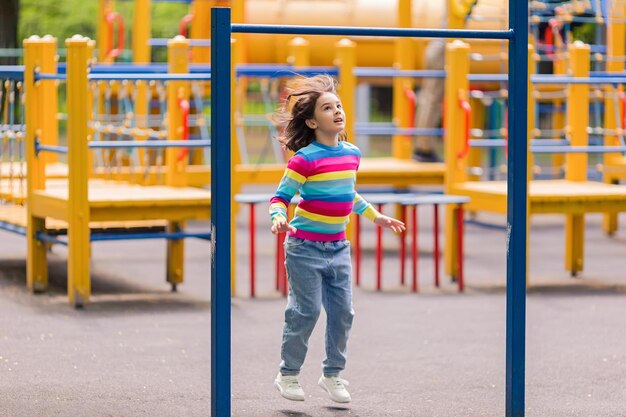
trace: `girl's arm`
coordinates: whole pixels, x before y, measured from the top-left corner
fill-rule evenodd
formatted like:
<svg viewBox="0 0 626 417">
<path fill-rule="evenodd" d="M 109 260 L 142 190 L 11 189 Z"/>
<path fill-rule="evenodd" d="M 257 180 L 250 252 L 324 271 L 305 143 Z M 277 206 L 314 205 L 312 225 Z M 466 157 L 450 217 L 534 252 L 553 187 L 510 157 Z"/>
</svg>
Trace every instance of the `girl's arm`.
<svg viewBox="0 0 626 417">
<path fill-rule="evenodd" d="M 369 203 L 356 192 L 352 211 L 367 218 L 377 225 L 382 227 L 386 227 L 397 233 L 401 233 L 406 229 L 404 223 L 394 218 L 386 216 L 380 213 Z"/>
<path fill-rule="evenodd" d="M 275 194 L 270 201 L 269 213 L 272 220 L 271 232 L 275 234 L 290 231 L 295 232 L 295 228 L 287 223 L 287 209 L 292 199 L 301 188 L 305 181 L 308 175 L 308 162 L 301 155 L 294 155 L 290 160 L 277 189 Z"/>
</svg>

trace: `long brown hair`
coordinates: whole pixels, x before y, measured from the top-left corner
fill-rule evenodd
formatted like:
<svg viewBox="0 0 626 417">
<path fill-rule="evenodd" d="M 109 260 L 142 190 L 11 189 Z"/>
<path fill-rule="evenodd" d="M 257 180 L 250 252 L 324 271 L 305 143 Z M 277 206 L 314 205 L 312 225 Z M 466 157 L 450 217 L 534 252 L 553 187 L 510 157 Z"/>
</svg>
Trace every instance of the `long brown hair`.
<svg viewBox="0 0 626 417">
<path fill-rule="evenodd" d="M 295 152 L 308 145 L 315 140 L 315 134 L 314 130 L 308 127 L 305 122 L 313 118 L 316 104 L 319 97 L 324 93 L 331 93 L 337 95 L 337 82 L 330 75 L 317 75 L 312 77 L 296 79 L 288 89 L 289 94 L 285 100 L 279 113 L 275 115 L 274 119 L 285 128 L 278 139 L 284 147 Z M 339 140 L 346 140 L 346 132 L 344 131 L 339 134 Z"/>
</svg>

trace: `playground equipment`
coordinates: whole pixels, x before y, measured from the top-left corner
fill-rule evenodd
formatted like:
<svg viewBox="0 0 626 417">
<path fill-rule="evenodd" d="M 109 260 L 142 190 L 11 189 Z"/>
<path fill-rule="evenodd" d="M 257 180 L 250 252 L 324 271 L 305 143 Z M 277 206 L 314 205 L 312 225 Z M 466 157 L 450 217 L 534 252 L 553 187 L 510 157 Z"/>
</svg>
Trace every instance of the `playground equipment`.
<svg viewBox="0 0 626 417">
<path fill-rule="evenodd" d="M 25 41 L 25 61 L 24 80 L 26 92 L 26 121 L 25 148 L 27 164 L 27 241 L 28 251 L 27 274 L 28 287 L 36 291 L 45 290 L 47 282 L 46 242 L 68 245 L 68 298 L 73 305 L 81 306 L 88 302 L 90 294 L 90 242 L 101 240 L 164 238 L 168 240 L 167 257 L 167 280 L 174 290 L 183 278 L 184 237 L 210 238 L 208 233 L 187 233 L 184 229 L 184 221 L 194 219 L 208 219 L 211 206 L 211 192 L 201 189 L 185 187 L 185 158 L 177 158 L 180 149 L 207 145 L 206 141 L 193 143 L 183 140 L 183 101 L 191 79 L 208 79 L 207 75 L 194 77 L 184 71 L 179 71 L 186 63 L 187 44 L 185 40 L 173 40 L 168 66 L 182 73 L 162 76 L 139 74 L 125 74 L 114 77 L 104 74 L 89 74 L 88 66 L 94 46 L 88 39 L 78 36 L 66 41 L 68 59 L 66 75 L 56 74 L 55 51 L 56 40 L 48 37 L 41 39 L 33 37 Z M 90 92 L 97 89 L 93 82 L 115 79 L 158 79 L 167 82 L 169 123 L 168 141 L 90 141 L 89 114 L 92 110 Z M 96 149 L 122 148 L 133 149 L 142 148 L 166 147 L 167 161 L 166 186 L 144 186 L 92 179 L 90 173 Z M 41 144 L 40 139 L 57 126 L 43 126 L 41 103 L 52 103 L 56 98 L 55 81 L 66 79 L 68 115 L 68 147 Z M 66 180 L 47 181 L 44 174 L 44 159 L 40 156 L 46 152 L 67 153 L 69 174 Z M 48 230 L 47 219 L 56 219 L 66 223 L 67 241 Z M 93 233 L 103 223 L 109 229 L 115 224 L 129 226 L 125 233 Z M 146 226 L 146 222 L 152 226 L 165 224 L 165 232 L 153 233 L 133 233 L 133 229 Z M 45 96 L 52 91 L 53 97 Z"/>
<path fill-rule="evenodd" d="M 232 33 L 310 34 L 347 36 L 458 37 L 492 38 L 510 41 L 510 89 L 509 96 L 513 111 L 522 120 L 526 120 L 527 102 L 526 104 L 527 88 L 521 80 L 527 80 L 527 3 L 510 1 L 510 29 L 498 31 L 429 30 L 411 29 L 406 30 L 384 29 L 321 27 L 312 28 L 300 27 L 258 26 L 230 24 L 230 9 L 213 9 L 212 14 L 212 84 L 221 91 L 213 91 L 212 98 L 215 110 L 219 108 L 218 103 L 230 104 L 231 74 L 226 62 L 219 63 L 218 57 L 230 57 L 229 50 Z M 507 207 L 510 223 L 510 249 L 507 253 L 507 300 L 507 386 L 506 410 L 507 416 L 522 416 L 524 412 L 524 346 L 526 251 L 526 142 L 526 124 L 512 118 L 508 125 L 511 140 L 510 153 L 510 203 Z M 212 289 L 212 366 L 211 413 L 218 417 L 231 415 L 230 369 L 230 287 L 219 278 L 230 275 L 230 254 L 221 252 L 213 266 L 211 279 Z M 221 125 L 221 131 L 213 131 L 211 137 L 218 143 L 227 142 L 231 120 L 225 115 L 219 114 L 226 117 L 213 119 L 212 130 Z M 229 207 L 229 199 L 216 193 L 213 207 L 220 207 L 223 201 Z M 212 173 L 224 172 L 228 174 L 228 169 L 219 170 L 214 168 Z M 221 225 L 232 224 L 228 220 L 229 213 Z M 212 222 L 220 221 L 212 216 Z M 519 202 L 524 206 L 521 211 Z M 222 251 L 227 249 L 221 246 Z"/>
<path fill-rule="evenodd" d="M 528 122 L 530 153 L 560 152 L 565 154 L 566 166 L 565 180 L 529 180 L 528 214 L 560 213 L 566 215 L 566 269 L 575 275 L 583 269 L 584 214 L 591 212 L 608 212 L 615 213 L 626 210 L 626 187 L 604 184 L 587 180 L 587 153 L 626 152 L 625 146 L 588 146 L 589 96 L 589 84 L 608 85 L 626 82 L 626 77 L 589 78 L 590 47 L 578 42 L 569 45 L 568 51 L 571 65 L 571 76 L 533 76 L 529 78 L 528 89 L 529 97 L 534 97 L 534 87 L 541 84 L 568 86 L 567 128 L 569 141 L 568 146 L 540 145 L 532 141 L 532 133 L 535 129 L 535 99 L 529 99 Z M 464 104 L 469 94 L 467 76 L 469 47 L 464 44 L 456 43 L 447 49 L 447 62 L 450 67 L 456 68 L 457 72 L 446 79 L 446 114 L 451 116 L 446 119 L 446 157 L 450 168 L 446 180 L 446 192 L 469 196 L 468 210 L 507 213 L 507 184 L 501 181 L 467 181 L 467 162 L 463 150 L 472 145 L 469 135 L 469 117 L 464 125 L 452 122 L 464 118 Z M 533 48 L 529 47 L 530 74 L 534 71 Z M 446 262 L 446 272 L 454 271 L 454 261 L 450 257 Z M 454 243 L 454 236 L 447 231 L 446 246 Z M 447 223 L 451 223 L 451 214 L 448 212 Z M 512 139 L 507 145 L 512 147 Z M 531 165 L 532 157 L 528 157 Z"/>
</svg>

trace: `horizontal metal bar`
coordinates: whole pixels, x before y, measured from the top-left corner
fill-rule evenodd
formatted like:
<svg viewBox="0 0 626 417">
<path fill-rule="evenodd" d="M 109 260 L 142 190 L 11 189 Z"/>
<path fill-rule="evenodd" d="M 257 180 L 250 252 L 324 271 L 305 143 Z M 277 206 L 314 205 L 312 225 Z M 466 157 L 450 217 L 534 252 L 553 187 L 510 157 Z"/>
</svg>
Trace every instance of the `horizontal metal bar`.
<svg viewBox="0 0 626 417">
<path fill-rule="evenodd" d="M 205 232 L 204 233 L 198 232 L 147 232 L 145 233 L 102 233 L 92 234 L 90 237 L 90 241 L 94 242 L 101 241 L 128 240 L 137 240 L 160 239 L 172 240 L 176 239 L 197 238 L 205 240 L 211 240 L 211 232 Z"/>
<path fill-rule="evenodd" d="M 339 71 L 337 67 L 296 67 L 288 65 L 240 65 L 236 67 L 236 75 L 239 77 L 244 76 L 251 77 L 255 76 L 262 77 L 271 77 L 302 76 L 311 76 L 321 74 L 326 74 L 334 76 L 338 75 Z"/>
<path fill-rule="evenodd" d="M 409 136 L 420 135 L 439 136 L 443 136 L 445 130 L 437 128 L 411 128 L 387 127 L 363 126 L 357 126 L 355 129 L 355 134 L 362 135 L 402 135 Z"/>
<path fill-rule="evenodd" d="M 16 65 L 15 66 L 11 65 L 0 65 L 0 79 L 9 79 L 13 80 L 22 81 L 23 80 L 24 66 Z"/>
<path fill-rule="evenodd" d="M 473 139 L 469 141 L 470 147 L 481 148 L 490 148 L 503 147 L 507 146 L 507 140 L 503 139 Z M 535 139 L 531 141 L 531 145 L 533 149 L 537 148 L 558 147 L 569 147 L 570 142 L 567 140 L 536 139 Z"/>
<path fill-rule="evenodd" d="M 356 67 L 355 66 L 353 74 L 358 77 L 391 77 L 426 78 L 446 78 L 446 71 L 442 70 L 400 70 L 389 68 Z"/>
<path fill-rule="evenodd" d="M 58 237 L 41 232 L 38 232 L 34 235 L 36 235 L 37 240 L 49 243 L 55 244 L 59 244 L 67 247 L 68 243 L 66 240 L 58 238 Z"/>
<path fill-rule="evenodd" d="M 57 74 L 37 73 L 37 71 L 34 75 L 34 81 L 47 80 L 66 80 L 68 75 L 64 74 Z"/>
<path fill-rule="evenodd" d="M 20 234 L 18 235 L 26 236 L 27 232 L 25 227 L 18 226 L 7 222 L 1 221 L 0 222 L 0 229 L 3 230 L 13 233 Z"/>
<path fill-rule="evenodd" d="M 626 146 L 572 146 L 568 147 L 556 146 L 543 146 L 539 147 L 531 147 L 531 151 L 534 153 L 622 153 L 626 152 Z"/>
<path fill-rule="evenodd" d="M 186 73 L 176 74 L 172 73 L 160 74 L 156 73 L 150 74 L 128 74 L 112 73 L 110 74 L 89 74 L 88 79 L 92 81 L 114 81 L 118 80 L 123 81 L 123 80 L 140 81 L 206 81 L 211 80 L 211 73 Z"/>
<path fill-rule="evenodd" d="M 232 33 L 282 34 L 301 35 L 322 35 L 355 36 L 389 37 L 442 38 L 495 39 L 502 39 L 507 40 L 513 38 L 513 30 L 491 30 L 487 31 L 475 30 L 435 29 L 391 28 L 353 27 L 329 26 L 273 25 L 251 24 L 231 24 Z"/>
<path fill-rule="evenodd" d="M 88 143 L 89 149 L 103 149 L 126 148 L 194 148 L 207 147 L 211 145 L 211 140 L 157 140 L 135 141 L 123 141 L 93 141 Z"/>
<path fill-rule="evenodd" d="M 626 76 L 600 77 L 580 77 L 558 76 L 539 75 L 531 76 L 531 81 L 535 84 L 587 84 L 591 85 L 600 84 L 622 84 L 626 83 Z"/>
<path fill-rule="evenodd" d="M 468 74 L 468 81 L 481 82 L 493 81 L 504 82 L 508 81 L 508 74 Z"/>
<path fill-rule="evenodd" d="M 168 46 L 168 42 L 172 39 L 168 38 L 152 38 L 148 40 L 148 46 L 157 46 L 164 47 Z M 211 43 L 210 39 L 188 39 L 190 46 L 203 47 L 210 47 Z"/>
<path fill-rule="evenodd" d="M 91 67 L 90 74 L 115 73 L 157 73 L 168 74 L 168 65 L 164 63 L 138 64 L 126 63 L 115 63 L 111 64 L 97 64 Z M 211 69 L 210 64 L 189 64 L 189 73 L 210 73 Z M 66 74 L 67 66 L 65 63 L 58 63 L 57 70 L 59 74 Z"/>
<path fill-rule="evenodd" d="M 67 146 L 42 145 L 40 144 L 36 141 L 35 144 L 35 150 L 36 154 L 43 151 L 48 152 L 64 154 L 68 154 L 68 150 Z"/>
</svg>

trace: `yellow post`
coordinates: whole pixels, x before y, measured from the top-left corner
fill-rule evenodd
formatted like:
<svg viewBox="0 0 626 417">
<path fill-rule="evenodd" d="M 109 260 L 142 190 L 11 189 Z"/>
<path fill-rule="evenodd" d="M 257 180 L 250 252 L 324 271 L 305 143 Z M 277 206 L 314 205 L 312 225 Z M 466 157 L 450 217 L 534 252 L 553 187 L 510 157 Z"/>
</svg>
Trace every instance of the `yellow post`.
<svg viewBox="0 0 626 417">
<path fill-rule="evenodd" d="M 136 64 L 150 64 L 150 52 L 149 40 L 151 33 L 151 0 L 135 0 L 135 5 L 132 44 L 133 54 L 133 62 Z M 148 128 L 148 83 L 145 81 L 137 81 L 136 86 L 135 113 L 136 127 L 142 130 Z M 138 153 L 140 166 L 148 163 L 145 149 L 139 148 Z M 137 140 L 147 140 L 146 134 L 138 134 L 133 136 Z"/>
<path fill-rule="evenodd" d="M 530 184 L 533 176 L 532 169 L 534 165 L 534 161 L 532 153 L 530 153 L 530 144 L 534 136 L 533 131 L 535 127 L 535 109 L 536 103 L 533 97 L 534 86 L 531 81 L 532 75 L 536 72 L 535 57 L 535 51 L 533 43 L 528 43 L 528 69 L 527 92 L 527 155 L 527 191 L 530 195 Z M 530 235 L 531 223 L 530 196 L 526 198 L 527 205 L 526 212 L 527 220 L 526 225 L 527 229 L 526 232 L 528 237 L 526 240 L 526 253 L 530 255 Z M 529 279 L 529 260 L 530 258 L 527 254 L 526 271 L 526 282 L 528 285 Z"/>
<path fill-rule="evenodd" d="M 353 144 L 355 139 L 356 108 L 355 110 L 356 103 L 355 99 L 356 89 L 356 78 L 354 75 L 354 69 L 356 65 L 356 43 L 348 39 L 344 38 L 335 43 L 336 53 L 336 64 L 339 69 L 339 88 L 338 93 L 341 99 L 346 116 L 346 126 L 347 140 Z M 354 232 L 352 224 L 355 214 L 352 214 L 346 230 L 347 238 L 352 241 Z"/>
<path fill-rule="evenodd" d="M 415 126 L 411 126 L 411 121 L 414 117 L 414 107 L 410 105 L 410 100 L 409 95 L 414 96 L 414 83 L 413 78 L 407 77 L 397 77 L 393 79 L 393 87 L 392 116 L 394 124 L 401 128 L 409 128 Z M 411 38 L 397 38 L 395 42 L 394 68 L 401 70 L 411 70 L 415 68 L 415 41 Z M 394 135 L 392 139 L 392 157 L 400 159 L 411 159 L 412 155 L 412 138 L 408 135 Z M 412 27 L 411 17 L 412 13 L 412 0 L 399 0 L 398 5 L 397 14 L 398 26 L 402 28 L 408 28 Z"/>
<path fill-rule="evenodd" d="M 189 81 L 169 81 L 167 87 L 168 138 L 175 140 L 183 140 L 183 135 L 181 100 L 189 100 Z M 170 240 L 167 244 L 167 280 L 175 291 L 177 284 L 182 283 L 184 274 L 184 239 Z M 169 186 L 181 187 L 187 185 L 187 175 L 186 170 L 188 157 L 183 155 L 183 148 L 167 148 L 166 153 L 166 162 L 167 166 L 166 183 Z M 190 42 L 182 36 L 177 36 L 168 42 L 168 73 L 188 73 L 188 65 L 187 54 Z M 184 222 L 169 222 L 167 228 L 168 232 L 178 232 L 184 228 Z"/>
<path fill-rule="evenodd" d="M 34 216 L 31 200 L 34 190 L 45 189 L 45 170 L 44 161 L 35 154 L 35 140 L 47 132 L 42 131 L 41 117 L 43 98 L 43 84 L 54 83 L 54 81 L 39 81 L 35 83 L 34 78 L 35 70 L 56 71 L 56 62 L 44 62 L 43 44 L 50 43 L 54 49 L 56 45 L 56 39 L 47 37 L 43 40 L 36 36 L 32 36 L 24 42 L 24 64 L 25 112 L 26 131 L 25 136 L 25 153 L 27 168 L 26 176 L 27 184 L 27 256 L 27 287 L 33 291 L 41 291 L 47 288 L 48 280 L 48 274 L 45 244 L 36 239 L 36 233 L 45 229 L 45 219 Z"/>
<path fill-rule="evenodd" d="M 552 128 L 556 130 L 565 128 L 565 113 L 563 108 L 564 104 L 564 100 L 560 99 L 555 99 L 553 102 L 553 107 L 561 109 L 561 111 L 552 111 Z M 556 75 L 565 75 L 567 70 L 567 64 L 562 47 L 557 47 L 557 51 L 555 54 L 555 58 L 553 72 Z M 556 170 L 563 167 L 565 160 L 565 155 L 556 153 L 552 157 L 553 168 Z M 556 41 L 560 43 L 560 39 Z"/>
<path fill-rule="evenodd" d="M 609 17 L 607 32 L 607 57 L 606 68 L 607 72 L 624 72 L 625 68 L 625 62 L 621 59 L 626 52 L 626 3 L 618 4 L 618 2 L 612 2 L 612 6 L 609 13 Z M 616 114 L 616 95 L 625 90 L 622 84 L 617 87 L 607 85 L 604 89 L 605 96 L 604 103 L 604 129 L 616 131 L 618 126 L 617 122 L 618 114 Z M 620 153 L 608 153 L 603 156 L 604 174 L 604 182 L 609 183 L 618 183 L 619 179 L 613 177 L 609 172 L 612 166 L 617 165 L 622 158 Z M 603 229 L 606 233 L 611 234 L 615 233 L 618 227 L 618 218 L 617 213 L 606 213 L 603 219 Z M 620 146 L 618 134 L 604 134 L 604 144 L 607 146 Z M 621 129 L 625 129 L 624 125 Z"/>
<path fill-rule="evenodd" d="M 236 98 L 236 60 L 235 56 L 239 46 L 236 40 L 232 38 L 231 43 L 231 111 L 230 113 L 231 119 L 231 205 L 233 213 L 239 213 L 239 206 L 233 197 L 240 192 L 242 185 L 236 174 L 237 170 L 236 168 L 241 162 L 240 154 L 238 148 L 236 137 L 236 129 L 235 122 L 237 109 Z M 231 293 L 232 297 L 236 297 L 236 262 L 237 256 L 231 256 Z M 231 215 L 231 253 L 236 255 L 236 215 Z"/>
<path fill-rule="evenodd" d="M 69 183 L 68 200 L 68 296 L 71 303 L 78 307 L 88 302 L 90 294 L 90 232 L 89 228 L 90 212 L 88 197 L 88 116 L 87 112 L 88 90 L 88 62 L 90 58 L 89 39 L 76 35 L 65 42 L 67 50 L 67 68 L 68 150 Z"/>
<path fill-rule="evenodd" d="M 471 98 L 470 102 L 472 110 L 471 119 L 472 126 L 483 129 L 488 128 L 485 124 L 485 113 L 486 111 L 484 102 L 479 98 Z M 483 150 L 480 148 L 470 148 L 468 155 L 468 161 L 467 163 L 469 167 L 480 167 L 482 163 L 482 158 Z M 470 174 L 467 179 L 471 181 L 476 181 L 480 180 L 480 175 Z"/>
<path fill-rule="evenodd" d="M 354 131 L 355 121 L 355 106 L 356 78 L 354 75 L 354 69 L 356 65 L 356 45 L 353 41 L 344 38 L 340 40 L 335 44 L 336 50 L 336 62 L 339 69 L 339 89 L 338 93 L 342 101 L 347 120 L 346 127 L 347 137 L 348 141 L 354 143 L 355 139 Z"/>
<path fill-rule="evenodd" d="M 289 55 L 287 59 L 288 64 L 292 65 L 295 67 L 310 67 L 310 42 L 302 37 L 294 37 L 289 43 Z"/>
<path fill-rule="evenodd" d="M 570 84 L 568 88 L 568 99 L 570 104 L 567 111 L 568 129 L 571 146 L 588 146 L 588 137 L 587 128 L 589 124 L 589 86 L 585 84 Z M 566 217 L 565 238 L 566 245 L 565 264 L 566 269 L 574 276 L 583 269 L 584 247 L 584 214 L 568 214 Z M 572 77 L 588 77 L 590 68 L 590 47 L 579 40 L 568 46 Z M 587 153 L 568 153 L 566 157 L 566 180 L 582 182 L 587 180 L 588 158 Z"/>
<path fill-rule="evenodd" d="M 247 40 L 248 34 L 243 34 L 239 33 L 237 34 L 233 34 L 233 38 L 236 40 L 237 46 L 236 51 L 233 51 L 234 60 L 235 64 L 245 63 L 247 60 Z M 231 0 L 232 18 L 232 23 L 246 23 L 245 19 L 246 13 L 245 5 L 246 1 L 244 0 Z"/>
<path fill-rule="evenodd" d="M 215 0 L 194 0 L 192 6 L 193 21 L 192 21 L 189 39 L 199 39 L 206 40 L 211 38 L 211 8 L 215 6 Z M 192 47 L 192 63 L 210 63 L 211 53 L 211 48 L 202 46 L 203 47 Z"/>
<path fill-rule="evenodd" d="M 445 81 L 445 101 L 444 136 L 444 158 L 447 168 L 445 179 L 445 193 L 453 193 L 455 184 L 467 182 L 467 162 L 465 158 L 459 158 L 458 154 L 462 151 L 465 145 L 465 127 L 463 121 L 465 117 L 462 109 L 459 104 L 459 100 L 468 100 L 469 88 L 468 76 L 469 70 L 469 45 L 459 40 L 446 44 L 446 52 L 445 67 L 447 75 Z M 445 233 L 444 264 L 445 272 L 455 278 L 458 274 L 458 256 L 456 252 L 457 232 L 454 207 L 446 206 Z"/>
<path fill-rule="evenodd" d="M 113 58 L 107 57 L 107 53 L 113 46 L 110 41 L 108 25 L 106 19 L 107 14 L 115 9 L 115 4 L 114 0 L 99 0 L 98 15 L 97 37 L 96 42 L 98 46 L 98 59 L 99 63 L 109 63 L 113 62 Z"/>
<path fill-rule="evenodd" d="M 41 96 L 42 102 L 38 104 L 41 108 L 41 127 L 43 132 L 47 133 L 40 138 L 41 144 L 52 145 L 58 145 L 58 93 L 57 86 L 55 81 L 41 83 Z M 42 52 L 42 62 L 46 64 L 46 68 L 41 67 L 39 71 L 47 73 L 56 74 L 58 58 L 57 53 L 57 40 L 49 35 L 43 37 L 41 44 Z M 58 153 L 47 152 L 42 154 L 42 157 L 44 165 L 58 161 Z"/>
<path fill-rule="evenodd" d="M 149 44 L 149 40 L 151 36 L 151 0 L 135 0 L 134 15 L 132 39 L 133 62 L 144 64 L 150 63 L 150 55 L 151 49 Z"/>
<path fill-rule="evenodd" d="M 167 86 L 168 138 L 179 140 L 183 139 L 182 113 L 180 100 L 188 100 L 190 96 L 189 91 L 189 81 L 168 81 Z M 187 186 L 187 176 L 186 172 L 187 158 L 180 158 L 183 148 L 167 148 L 166 153 L 166 162 L 167 166 L 166 183 L 169 186 Z M 176 36 L 175 38 L 168 41 L 168 73 L 172 74 L 188 72 L 188 63 L 187 54 L 190 41 L 181 36 Z"/>
</svg>

